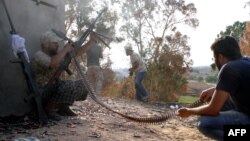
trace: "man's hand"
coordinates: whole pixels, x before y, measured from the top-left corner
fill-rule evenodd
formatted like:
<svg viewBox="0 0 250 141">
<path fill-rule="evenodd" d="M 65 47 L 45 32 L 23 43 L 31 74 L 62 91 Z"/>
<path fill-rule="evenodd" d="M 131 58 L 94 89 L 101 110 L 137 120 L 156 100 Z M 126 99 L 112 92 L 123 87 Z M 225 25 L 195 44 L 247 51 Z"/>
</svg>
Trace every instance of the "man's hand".
<svg viewBox="0 0 250 141">
<path fill-rule="evenodd" d="M 129 76 L 132 76 L 133 74 L 133 68 L 129 68 Z"/>
<path fill-rule="evenodd" d="M 191 114 L 191 112 L 187 109 L 189 108 L 182 108 L 176 111 L 176 115 L 182 117 L 183 118 L 188 117 L 193 114 Z"/>
<path fill-rule="evenodd" d="M 64 47 L 64 49 L 56 54 L 57 55 L 53 56 L 50 64 L 50 68 L 55 68 L 59 67 L 60 63 L 64 60 L 65 56 L 73 50 L 73 48 L 71 44 L 69 43 L 67 43 Z"/>
<path fill-rule="evenodd" d="M 94 43 L 97 42 L 97 38 L 98 34 L 97 36 L 94 32 L 92 32 L 90 37 L 90 41 Z"/>
<path fill-rule="evenodd" d="M 200 100 L 203 102 L 209 102 L 210 101 L 215 90 L 215 88 L 213 87 L 208 89 L 207 89 L 203 91 L 202 92 L 200 96 Z"/>
<path fill-rule="evenodd" d="M 65 44 L 64 49 L 66 53 L 70 53 L 73 49 L 72 45 L 70 43 L 66 43 L 68 44 Z"/>
<path fill-rule="evenodd" d="M 25 39 L 17 34 L 14 34 L 11 36 L 12 42 L 11 46 L 14 54 L 17 58 L 17 54 L 23 52 L 25 56 L 25 60 L 26 58 L 27 62 L 30 62 L 29 57 L 27 51 L 25 47 Z"/>
</svg>

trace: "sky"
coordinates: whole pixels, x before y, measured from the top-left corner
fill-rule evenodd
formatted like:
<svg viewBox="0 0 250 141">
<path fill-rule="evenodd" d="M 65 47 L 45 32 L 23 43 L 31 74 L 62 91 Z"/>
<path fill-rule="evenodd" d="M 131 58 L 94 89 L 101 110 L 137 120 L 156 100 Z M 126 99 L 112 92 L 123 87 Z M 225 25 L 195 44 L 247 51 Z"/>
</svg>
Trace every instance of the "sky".
<svg viewBox="0 0 250 141">
<path fill-rule="evenodd" d="M 196 29 L 184 27 L 180 29 L 190 37 L 189 43 L 191 47 L 191 52 L 190 50 L 191 55 L 190 57 L 193 61 L 193 66 L 207 66 L 212 64 L 212 53 L 210 49 L 210 46 L 214 41 L 216 37 L 219 32 L 226 29 L 226 26 L 232 25 L 236 20 L 241 22 L 245 21 L 249 21 L 250 15 L 250 7 L 243 8 L 248 0 L 186 0 L 186 4 L 190 2 L 194 3 L 197 10 L 196 18 L 199 20 L 199 25 Z M 125 55 L 124 47 L 116 46 L 112 43 L 111 46 L 112 49 L 107 51 L 111 56 L 110 57 L 113 63 L 112 68 L 114 69 L 125 68 L 129 68 L 130 64 L 129 57 Z"/>
<path fill-rule="evenodd" d="M 188 0 L 185 2 L 193 2 L 195 5 L 197 9 L 197 14 L 196 16 L 199 20 L 199 27 L 192 31 L 192 30 L 186 35 L 190 36 L 191 54 L 191 58 L 194 62 L 193 66 L 199 66 L 210 65 L 212 62 L 212 57 L 213 57 L 212 53 L 210 49 L 210 46 L 214 41 L 218 33 L 222 30 L 224 31 L 228 25 L 232 25 L 235 21 L 241 21 L 241 22 L 250 20 L 250 8 L 248 7 L 244 8 L 244 6 L 248 0 Z"/>
</svg>

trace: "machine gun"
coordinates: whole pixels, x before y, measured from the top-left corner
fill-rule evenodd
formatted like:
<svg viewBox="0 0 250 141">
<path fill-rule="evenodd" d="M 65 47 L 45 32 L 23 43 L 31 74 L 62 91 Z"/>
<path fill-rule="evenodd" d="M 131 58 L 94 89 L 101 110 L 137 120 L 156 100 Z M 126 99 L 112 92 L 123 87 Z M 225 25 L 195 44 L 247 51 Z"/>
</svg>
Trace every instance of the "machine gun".
<svg viewBox="0 0 250 141">
<path fill-rule="evenodd" d="M 57 69 L 55 73 L 50 79 L 46 86 L 47 88 L 51 86 L 55 80 L 58 80 L 63 71 L 66 71 L 70 76 L 72 73 L 68 67 L 73 57 L 80 49 L 82 45 L 85 41 L 88 36 L 92 31 L 96 22 L 107 9 L 108 8 L 104 8 L 99 14 L 97 17 L 89 27 L 83 34 L 78 41 L 74 42 L 68 38 L 67 38 L 65 34 L 61 32 L 54 29 L 52 29 L 52 33 L 53 32 L 59 37 L 65 40 L 67 40 L 72 43 L 75 52 L 70 54 L 67 54 L 64 59 L 61 63 Z"/>
<path fill-rule="evenodd" d="M 17 55 L 21 61 L 20 62 L 24 74 L 28 85 L 29 91 L 31 95 L 31 97 L 33 97 L 35 101 L 37 114 L 39 123 L 42 124 L 46 124 L 48 120 L 45 112 L 42 105 L 42 99 L 41 94 L 39 90 L 36 82 L 34 79 L 34 74 L 31 67 L 29 63 L 26 59 L 25 57 L 25 53 L 20 51 L 20 52 L 17 53 Z M 7 8 L 6 4 L 4 0 L 1 0 L 7 15 L 9 23 L 10 23 L 11 29 L 10 34 L 17 34 Z"/>
</svg>

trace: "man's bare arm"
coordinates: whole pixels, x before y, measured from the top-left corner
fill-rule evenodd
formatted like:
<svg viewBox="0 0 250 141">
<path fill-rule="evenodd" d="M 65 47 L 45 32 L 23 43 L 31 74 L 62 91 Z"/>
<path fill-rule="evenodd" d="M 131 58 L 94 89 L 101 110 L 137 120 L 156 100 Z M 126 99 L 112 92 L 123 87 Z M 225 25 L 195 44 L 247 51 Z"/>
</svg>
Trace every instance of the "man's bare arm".
<svg viewBox="0 0 250 141">
<path fill-rule="evenodd" d="M 220 111 L 223 106 L 229 95 L 229 93 L 225 91 L 221 90 L 215 90 L 213 94 L 212 98 L 208 105 L 201 106 L 196 108 L 182 108 L 177 111 L 177 115 L 183 117 L 187 117 L 191 115 L 207 115 L 214 116 L 218 115 Z"/>
<path fill-rule="evenodd" d="M 205 90 L 204 89 L 200 95 L 200 100 L 204 102 L 210 102 L 210 101 L 215 90 L 215 87 L 210 87 L 212 88 L 209 88 Z"/>
<path fill-rule="evenodd" d="M 139 61 L 135 61 L 132 65 L 132 66 L 129 70 L 129 71 L 133 71 L 134 72 L 139 66 Z"/>
<path fill-rule="evenodd" d="M 100 57 L 101 58 L 103 58 L 103 48 L 101 48 Z"/>
<path fill-rule="evenodd" d="M 94 42 L 91 40 L 90 39 L 87 43 L 82 46 L 81 47 L 79 51 L 77 52 L 77 56 L 80 56 L 85 53 L 88 49 L 94 45 Z"/>
</svg>

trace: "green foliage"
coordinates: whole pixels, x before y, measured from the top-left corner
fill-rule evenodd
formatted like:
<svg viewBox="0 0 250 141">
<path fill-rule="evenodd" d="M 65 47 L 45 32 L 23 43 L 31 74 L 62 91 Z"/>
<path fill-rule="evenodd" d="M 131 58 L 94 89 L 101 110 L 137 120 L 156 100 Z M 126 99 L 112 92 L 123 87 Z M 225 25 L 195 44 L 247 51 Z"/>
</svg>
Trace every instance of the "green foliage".
<svg viewBox="0 0 250 141">
<path fill-rule="evenodd" d="M 207 83 L 215 83 L 217 80 L 218 71 L 212 71 L 208 76 L 207 75 L 205 79 Z"/>
<path fill-rule="evenodd" d="M 156 101 L 174 101 L 179 93 L 183 93 L 185 90 L 185 85 L 187 84 L 187 80 L 183 77 L 184 71 L 182 66 L 177 66 L 173 65 L 169 66 L 164 64 L 160 65 L 154 64 L 150 64 L 148 68 L 148 70 L 144 83 L 146 87 L 150 94 L 150 99 Z"/>
<path fill-rule="evenodd" d="M 198 97 L 192 96 L 180 96 L 178 100 L 178 103 L 182 103 L 189 104 L 193 103 L 199 99 Z"/>
<path fill-rule="evenodd" d="M 246 22 L 242 22 L 236 21 L 236 22 L 232 24 L 234 25 L 227 26 L 225 30 L 226 31 L 222 31 L 217 35 L 217 39 L 218 38 L 226 36 L 230 36 L 234 37 L 239 43 L 239 41 L 243 34 L 243 32 L 245 28 Z"/>
<path fill-rule="evenodd" d="M 213 65 L 214 69 L 210 66 L 209 68 L 209 66 L 205 67 L 193 68 L 191 72 L 189 74 L 187 79 L 190 80 L 192 80 L 200 82 L 215 83 L 217 79 L 218 71 L 219 70 L 217 70 L 215 65 Z"/>
<path fill-rule="evenodd" d="M 201 82 L 205 79 L 201 76 L 199 76 L 198 79 L 199 82 Z"/>
<path fill-rule="evenodd" d="M 66 0 L 66 17 L 65 24 L 67 33 L 73 37 L 75 37 L 81 35 L 90 25 L 96 17 L 101 10 L 106 7 L 108 7 L 109 3 L 107 0 L 102 1 L 96 0 Z M 94 31 L 98 32 L 107 36 L 112 37 L 112 35 L 115 35 L 115 30 L 118 18 L 116 11 L 115 11 L 110 8 L 109 7 L 108 11 L 103 14 L 100 20 L 96 23 Z"/>
<path fill-rule="evenodd" d="M 201 74 L 197 75 L 192 75 L 188 77 L 188 80 L 193 80 L 201 82 L 204 81 L 204 77 L 200 75 L 203 75 Z"/>
<path fill-rule="evenodd" d="M 216 64 L 214 63 L 213 62 L 210 66 L 214 72 L 216 69 Z"/>
</svg>

